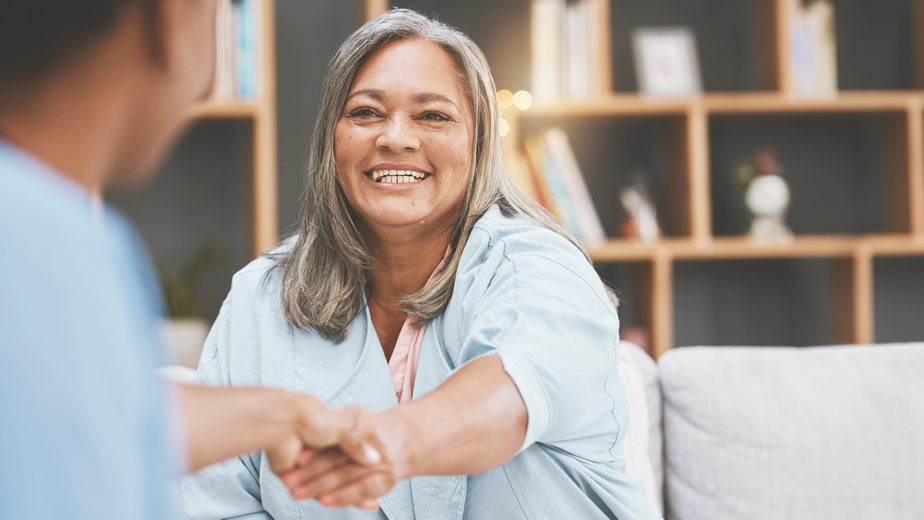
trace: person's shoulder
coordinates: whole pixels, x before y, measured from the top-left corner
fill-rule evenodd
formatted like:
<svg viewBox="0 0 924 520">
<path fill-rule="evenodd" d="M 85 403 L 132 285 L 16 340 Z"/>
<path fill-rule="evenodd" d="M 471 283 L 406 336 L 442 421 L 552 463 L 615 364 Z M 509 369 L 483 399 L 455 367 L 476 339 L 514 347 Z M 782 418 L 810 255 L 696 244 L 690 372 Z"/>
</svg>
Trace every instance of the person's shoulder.
<svg viewBox="0 0 924 520">
<path fill-rule="evenodd" d="M 554 295 L 559 303 L 573 305 L 597 302 L 609 313 L 613 312 L 604 286 L 589 260 L 579 247 L 560 234 L 521 215 L 505 213 L 493 205 L 476 224 L 470 239 L 471 251 L 467 262 L 462 262 L 475 276 L 491 277 L 494 284 L 499 282 L 498 277 L 508 279 L 518 300 L 529 299 L 548 301 L 549 295 Z"/>
<path fill-rule="evenodd" d="M 280 245 L 250 262 L 232 276 L 232 293 L 238 302 L 242 298 L 247 299 L 265 296 L 268 293 L 278 293 L 280 286 L 280 277 L 279 260 L 295 246 L 297 235 L 284 240 Z"/>
<path fill-rule="evenodd" d="M 532 256 L 546 258 L 559 263 L 581 265 L 590 265 L 582 251 L 574 244 L 558 233 L 522 215 L 504 212 L 499 206 L 493 205 L 478 221 L 473 228 L 473 232 L 469 240 L 487 249 L 502 248 L 505 256 L 511 261 Z"/>
</svg>

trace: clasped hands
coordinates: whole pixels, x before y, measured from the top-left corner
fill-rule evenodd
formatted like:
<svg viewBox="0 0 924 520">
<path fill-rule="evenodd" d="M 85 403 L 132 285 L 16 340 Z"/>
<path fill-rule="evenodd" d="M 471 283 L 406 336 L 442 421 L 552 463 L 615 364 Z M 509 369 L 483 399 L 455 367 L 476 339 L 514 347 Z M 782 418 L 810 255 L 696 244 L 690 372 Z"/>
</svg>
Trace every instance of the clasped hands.
<svg viewBox="0 0 924 520">
<path fill-rule="evenodd" d="M 279 476 L 294 500 L 315 499 L 328 508 L 353 506 L 374 511 L 379 508 L 377 498 L 387 493 L 401 480 L 410 476 L 406 444 L 406 429 L 397 418 L 356 407 L 333 410 L 314 397 L 301 395 L 299 399 L 300 416 L 293 431 L 266 452 L 270 469 Z"/>
</svg>

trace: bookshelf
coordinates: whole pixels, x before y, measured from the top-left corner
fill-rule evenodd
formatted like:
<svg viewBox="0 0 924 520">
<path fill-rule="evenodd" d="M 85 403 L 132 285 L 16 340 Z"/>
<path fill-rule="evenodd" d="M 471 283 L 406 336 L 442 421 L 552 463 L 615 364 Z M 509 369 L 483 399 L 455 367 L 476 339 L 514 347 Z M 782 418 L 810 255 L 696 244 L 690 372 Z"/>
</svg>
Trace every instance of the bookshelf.
<svg viewBox="0 0 924 520">
<path fill-rule="evenodd" d="M 675 158 L 670 180 L 674 206 L 674 227 L 680 234 L 649 245 L 634 240 L 614 238 L 589 252 L 595 263 L 634 262 L 637 281 L 643 286 L 641 321 L 650 334 L 656 357 L 674 346 L 672 278 L 674 261 L 797 258 L 823 258 L 831 261 L 832 338 L 836 343 L 870 343 L 874 341 L 873 289 L 874 279 L 873 261 L 877 256 L 924 256 L 924 91 L 842 91 L 832 98 L 799 98 L 794 92 L 788 52 L 787 0 L 762 0 L 757 3 L 757 60 L 760 92 L 710 93 L 692 99 L 656 100 L 633 94 L 614 93 L 582 102 L 559 102 L 536 106 L 524 111 L 504 111 L 510 130 L 504 144 L 507 158 L 520 153 L 522 122 L 534 118 L 607 117 L 612 118 L 658 116 L 672 120 L 671 156 Z M 771 244 L 754 242 L 745 237 L 713 236 L 710 194 L 709 121 L 713 116 L 799 114 L 850 114 L 865 113 L 881 118 L 884 135 L 884 233 L 863 235 L 797 235 L 791 243 Z M 914 15 L 919 27 L 924 20 L 924 3 L 914 2 Z M 922 61 L 918 60 L 917 81 L 924 80 Z M 916 47 L 924 51 L 924 38 L 917 37 Z"/>
<path fill-rule="evenodd" d="M 924 256 L 924 59 L 913 61 L 914 88 L 898 90 L 841 90 L 835 97 L 807 98 L 797 96 L 789 61 L 788 0 L 752 0 L 748 10 L 735 5 L 735 16 L 747 11 L 752 25 L 743 32 L 753 35 L 753 47 L 748 47 L 747 62 L 756 64 L 755 83 L 741 87 L 745 82 L 724 80 L 725 85 L 734 84 L 738 92 L 708 92 L 696 98 L 655 99 L 616 89 L 610 73 L 604 74 L 603 95 L 578 101 L 535 103 L 526 110 L 504 109 L 502 115 L 509 127 L 502 146 L 509 165 L 520 161 L 525 137 L 547 122 L 578 124 L 602 120 L 661 121 L 665 127 L 668 159 L 665 172 L 669 210 L 658 216 L 668 235 L 653 245 L 630 239 L 612 238 L 588 252 L 596 264 L 629 264 L 635 289 L 633 305 L 636 322 L 647 330 L 656 357 L 675 346 L 674 277 L 677 262 L 765 259 L 823 259 L 829 264 L 831 338 L 834 343 L 863 344 L 875 341 L 874 292 L 876 258 Z M 759 243 L 742 236 L 715 234 L 712 176 L 725 173 L 713 171 L 711 123 L 718 119 L 747 118 L 762 120 L 783 117 L 842 117 L 864 117 L 876 121 L 882 133 L 882 226 L 872 234 L 797 234 L 792 242 L 779 244 Z M 600 17 L 601 47 L 596 53 L 600 70 L 614 71 L 613 23 L 625 23 L 621 13 Z M 913 49 L 917 56 L 924 56 L 924 0 L 909 0 Z M 598 12 L 609 13 L 628 4 L 614 0 L 592 0 Z M 429 14 L 439 10 L 439 2 L 409 2 Z M 684 25 L 675 19 L 654 21 L 649 15 L 642 25 Z M 495 76 L 522 77 L 523 72 L 495 71 Z M 518 2 L 524 18 L 529 19 L 529 2 Z M 695 8 L 678 1 L 678 6 L 690 10 Z M 614 191 L 611 202 L 619 204 Z M 509 88 L 510 81 L 497 87 Z"/>
<path fill-rule="evenodd" d="M 249 256 L 255 258 L 275 245 L 278 235 L 277 141 L 276 110 L 274 0 L 259 0 L 257 4 L 261 10 L 257 18 L 261 26 L 257 32 L 260 38 L 257 47 L 259 54 L 257 61 L 259 83 L 254 99 L 247 101 L 209 101 L 199 104 L 190 111 L 189 117 L 194 120 L 244 120 L 251 124 L 251 143 L 252 159 L 249 183 Z"/>
</svg>

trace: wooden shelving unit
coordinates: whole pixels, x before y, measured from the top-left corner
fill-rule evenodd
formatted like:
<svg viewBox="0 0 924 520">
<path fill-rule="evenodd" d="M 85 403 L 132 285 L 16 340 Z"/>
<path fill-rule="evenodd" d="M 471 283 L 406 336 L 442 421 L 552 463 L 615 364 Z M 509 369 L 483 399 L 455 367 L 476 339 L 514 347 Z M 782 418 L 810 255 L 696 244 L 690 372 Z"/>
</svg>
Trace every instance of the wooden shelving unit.
<svg viewBox="0 0 924 520">
<path fill-rule="evenodd" d="M 260 82 L 255 100 L 246 102 L 205 102 L 193 108 L 188 116 L 193 119 L 229 119 L 250 121 L 252 125 L 252 157 L 249 205 L 250 222 L 249 231 L 250 254 L 253 259 L 275 246 L 278 236 L 278 207 L 276 93 L 274 0 L 261 0 L 261 21 L 258 65 Z"/>
<path fill-rule="evenodd" d="M 680 234 L 650 245 L 627 239 L 611 239 L 602 246 L 589 251 L 595 262 L 630 262 L 636 265 L 634 273 L 642 294 L 635 308 L 641 310 L 641 324 L 649 331 L 656 357 L 674 346 L 673 263 L 680 260 L 714 260 L 796 258 L 823 258 L 831 260 L 833 341 L 840 343 L 870 343 L 874 341 L 873 290 L 873 259 L 878 256 L 924 255 L 924 91 L 849 91 L 827 99 L 799 98 L 794 93 L 788 58 L 787 0 L 761 0 L 758 10 L 758 63 L 762 64 L 760 79 L 763 91 L 742 93 L 710 93 L 691 99 L 655 99 L 633 94 L 610 94 L 595 100 L 534 105 L 526 110 L 507 109 L 502 113 L 510 128 L 503 142 L 508 160 L 521 153 L 523 120 L 534 118 L 605 117 L 662 117 L 671 121 L 670 155 L 674 159 L 669 176 L 674 221 L 669 224 Z M 715 115 L 843 114 L 870 113 L 882 118 L 884 133 L 884 156 L 885 234 L 857 236 L 799 235 L 790 243 L 773 244 L 757 243 L 745 237 L 713 237 L 710 190 L 709 119 Z M 924 24 L 924 1 L 915 4 L 915 18 Z M 924 88 L 924 63 L 919 60 L 918 80 Z M 599 52 L 609 68 L 610 50 L 608 46 Z M 918 36 L 917 47 L 924 50 L 924 38 Z"/>
<path fill-rule="evenodd" d="M 795 95 L 788 54 L 789 31 L 787 12 L 789 0 L 758 0 L 756 12 L 757 57 L 760 92 L 710 93 L 690 99 L 657 99 L 634 94 L 612 93 L 609 16 L 601 16 L 601 46 L 598 65 L 607 95 L 593 100 L 535 105 L 525 110 L 505 109 L 502 114 L 510 127 L 502 145 L 509 163 L 521 153 L 524 119 L 608 117 L 656 117 L 669 119 L 672 164 L 669 173 L 673 210 L 669 226 L 680 234 L 651 245 L 617 237 L 588 252 L 597 263 L 632 262 L 635 281 L 642 289 L 635 305 L 641 323 L 650 333 L 655 357 L 674 347 L 673 265 L 675 261 L 698 260 L 821 258 L 831 260 L 833 341 L 839 343 L 870 343 L 874 341 L 873 291 L 873 259 L 878 256 L 924 256 L 924 91 L 847 91 L 830 98 L 801 98 Z M 710 117 L 736 115 L 865 114 L 882 117 L 886 145 L 884 152 L 885 233 L 872 235 L 800 235 L 788 243 L 772 244 L 754 242 L 745 237 L 713 237 L 710 186 L 709 127 Z M 388 9 L 389 2 L 381 0 L 357 0 L 366 21 Z M 924 0 L 915 0 L 913 17 L 917 27 L 924 27 Z M 916 72 L 918 86 L 924 90 L 924 60 L 918 60 Z M 594 0 L 602 13 L 610 13 L 610 0 Z M 924 54 L 924 37 L 916 31 L 915 49 Z"/>
</svg>

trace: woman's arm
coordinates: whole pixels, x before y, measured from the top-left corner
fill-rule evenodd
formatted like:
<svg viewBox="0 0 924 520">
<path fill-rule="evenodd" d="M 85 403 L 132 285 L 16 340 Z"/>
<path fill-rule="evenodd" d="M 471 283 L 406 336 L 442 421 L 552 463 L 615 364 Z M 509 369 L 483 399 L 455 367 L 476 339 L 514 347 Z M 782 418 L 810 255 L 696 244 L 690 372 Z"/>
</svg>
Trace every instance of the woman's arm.
<svg viewBox="0 0 924 520">
<path fill-rule="evenodd" d="M 360 437 L 380 451 L 383 461 L 376 466 L 364 467 L 349 463 L 346 455 L 337 449 L 300 457 L 301 466 L 285 475 L 283 479 L 295 499 L 317 498 L 323 505 L 337 507 L 359 504 L 368 504 L 369 500 L 386 494 L 399 480 L 419 475 L 461 475 L 481 473 L 502 465 L 515 455 L 524 442 L 527 424 L 526 406 L 514 382 L 506 372 L 500 356 L 488 355 L 467 363 L 435 390 L 421 398 L 377 414 L 360 408 L 345 408 L 342 413 L 353 417 Z"/>
<path fill-rule="evenodd" d="M 322 402 L 312 396 L 268 388 L 219 388 L 177 384 L 186 428 L 190 471 L 196 471 L 204 467 L 241 454 L 265 449 L 271 469 L 278 475 L 293 468 L 299 453 L 305 448 L 319 449 L 336 446 L 353 459 L 362 464 L 374 464 L 380 460 L 378 453 L 351 432 L 352 422 L 350 417 L 333 412 Z"/>
</svg>

